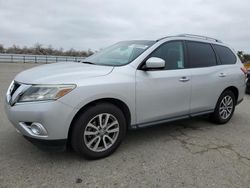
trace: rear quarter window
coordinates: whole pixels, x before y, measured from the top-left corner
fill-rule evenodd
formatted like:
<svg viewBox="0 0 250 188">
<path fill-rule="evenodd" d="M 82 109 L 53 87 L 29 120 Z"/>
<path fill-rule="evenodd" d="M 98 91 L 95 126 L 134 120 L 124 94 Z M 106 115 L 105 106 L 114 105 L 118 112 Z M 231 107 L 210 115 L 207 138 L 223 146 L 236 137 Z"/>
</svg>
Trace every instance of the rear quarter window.
<svg viewBox="0 0 250 188">
<path fill-rule="evenodd" d="M 218 56 L 221 63 L 222 64 L 235 64 L 236 62 L 236 57 L 232 51 L 227 47 L 222 46 L 213 44 L 213 48 L 214 48 L 216 53 Z"/>
<path fill-rule="evenodd" d="M 206 67 L 214 66 L 217 64 L 216 57 L 216 56 L 211 45 L 207 43 L 196 42 L 190 41 L 186 41 L 188 52 L 189 68 L 193 68 Z"/>
</svg>

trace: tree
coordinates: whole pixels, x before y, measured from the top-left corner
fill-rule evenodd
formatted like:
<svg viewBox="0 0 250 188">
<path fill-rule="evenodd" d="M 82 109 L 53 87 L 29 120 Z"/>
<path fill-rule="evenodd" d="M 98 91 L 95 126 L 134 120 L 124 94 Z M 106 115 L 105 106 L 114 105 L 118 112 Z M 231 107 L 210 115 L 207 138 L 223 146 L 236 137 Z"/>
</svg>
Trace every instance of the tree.
<svg viewBox="0 0 250 188">
<path fill-rule="evenodd" d="M 96 51 L 92 51 L 90 48 L 88 51 L 80 50 L 76 50 L 72 48 L 68 50 L 64 51 L 64 49 L 62 48 L 58 49 L 54 49 L 50 44 L 48 47 L 44 47 L 42 44 L 38 43 L 37 43 L 32 47 L 26 47 L 28 46 L 20 47 L 14 44 L 13 46 L 8 48 L 4 48 L 4 46 L 0 44 L 0 53 L 5 53 L 20 54 L 24 54 L 43 55 L 48 55 L 67 56 L 75 56 L 86 57 L 91 55 L 94 53 L 96 53 Z"/>
<path fill-rule="evenodd" d="M 90 56 L 94 54 L 94 52 L 90 49 L 88 49 L 87 56 Z"/>
<path fill-rule="evenodd" d="M 34 45 L 33 54 L 40 55 L 42 55 L 42 53 L 41 50 L 42 52 L 41 48 L 42 50 L 42 45 L 38 43 L 37 43 Z"/>
<path fill-rule="evenodd" d="M 245 61 L 250 61 L 250 54 L 244 54 L 243 56 Z"/>
<path fill-rule="evenodd" d="M 53 45 L 49 45 L 47 49 L 47 53 L 50 55 L 54 55 L 53 52 L 54 54 L 54 50 L 52 46 Z"/>
<path fill-rule="evenodd" d="M 244 55 L 243 57 L 244 52 L 242 51 L 238 51 L 237 54 L 239 58 L 240 58 L 243 63 L 244 61 Z"/>
<path fill-rule="evenodd" d="M 242 51 L 238 51 L 237 54 L 243 63 L 244 62 L 250 61 L 250 54 L 246 54 Z"/>
</svg>

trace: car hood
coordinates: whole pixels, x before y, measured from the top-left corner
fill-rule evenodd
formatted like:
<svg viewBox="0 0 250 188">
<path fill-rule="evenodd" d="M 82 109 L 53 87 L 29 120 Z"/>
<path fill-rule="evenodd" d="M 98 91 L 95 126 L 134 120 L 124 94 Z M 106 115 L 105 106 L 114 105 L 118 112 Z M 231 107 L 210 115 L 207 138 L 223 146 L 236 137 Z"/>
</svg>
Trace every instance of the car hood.
<svg viewBox="0 0 250 188">
<path fill-rule="evenodd" d="M 32 68 L 27 70 L 20 73 L 16 76 L 15 80 L 22 83 L 31 84 L 56 84 L 71 83 L 75 83 L 79 80 L 86 78 L 102 76 L 106 75 L 112 72 L 113 68 L 112 66 L 108 66 L 94 65 L 81 63 L 69 62 L 64 62 L 60 63 L 56 63 L 43 65 Z"/>
</svg>

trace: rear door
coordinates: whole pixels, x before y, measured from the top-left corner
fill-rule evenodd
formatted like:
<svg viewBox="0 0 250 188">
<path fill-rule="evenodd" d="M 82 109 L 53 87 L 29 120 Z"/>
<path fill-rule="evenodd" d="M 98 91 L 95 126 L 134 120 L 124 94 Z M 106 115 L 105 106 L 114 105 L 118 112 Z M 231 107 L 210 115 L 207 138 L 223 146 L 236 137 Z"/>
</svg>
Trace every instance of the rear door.
<svg viewBox="0 0 250 188">
<path fill-rule="evenodd" d="M 225 82 L 223 83 L 225 84 L 224 88 L 231 86 L 233 86 L 237 88 L 239 92 L 238 100 L 242 99 L 245 91 L 245 76 L 241 70 L 242 66 L 240 59 L 238 59 L 239 61 L 237 62 L 237 58 L 236 56 L 230 48 L 218 44 L 214 44 L 212 45 L 218 57 L 223 74 Z"/>
<path fill-rule="evenodd" d="M 227 78 L 225 71 L 218 61 L 218 59 L 213 48 L 211 44 L 193 41 L 186 41 L 187 52 L 188 56 L 188 66 L 192 74 L 192 81 L 191 102 L 190 107 L 191 113 L 200 113 L 209 111 L 214 109 L 219 96 L 225 87 L 226 86 Z"/>
</svg>

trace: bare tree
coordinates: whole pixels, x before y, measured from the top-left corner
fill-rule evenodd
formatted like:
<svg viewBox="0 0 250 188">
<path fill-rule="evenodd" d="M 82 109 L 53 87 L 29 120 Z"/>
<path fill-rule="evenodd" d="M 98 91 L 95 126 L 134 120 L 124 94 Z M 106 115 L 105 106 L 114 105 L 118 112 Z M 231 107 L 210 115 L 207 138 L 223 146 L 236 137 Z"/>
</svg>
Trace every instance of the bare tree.
<svg viewBox="0 0 250 188">
<path fill-rule="evenodd" d="M 245 61 L 250 61 L 250 54 L 244 54 L 243 56 Z"/>
<path fill-rule="evenodd" d="M 243 63 L 244 61 L 244 55 L 243 57 L 244 52 L 242 51 L 238 51 L 237 54 L 239 58 L 240 58 Z"/>
<path fill-rule="evenodd" d="M 53 54 L 53 50 L 54 52 L 52 45 L 49 45 L 47 49 L 47 51 L 48 55 Z"/>
<path fill-rule="evenodd" d="M 241 60 L 242 62 L 246 62 L 250 61 L 250 54 L 246 54 L 242 51 L 238 51 L 237 54 Z"/>
<path fill-rule="evenodd" d="M 58 49 L 54 49 L 50 44 L 48 47 L 44 47 L 42 44 L 38 43 L 37 43 L 32 47 L 26 47 L 28 46 L 20 47 L 14 44 L 13 46 L 8 48 L 4 48 L 4 46 L 0 44 L 0 53 L 7 53 L 20 54 L 24 54 L 43 55 L 49 55 L 68 56 L 75 56 L 86 57 L 93 54 L 94 52 L 90 49 L 87 51 L 81 50 L 81 51 L 73 49 L 72 47 L 71 49 L 64 51 L 64 49 L 62 48 Z"/>
</svg>

